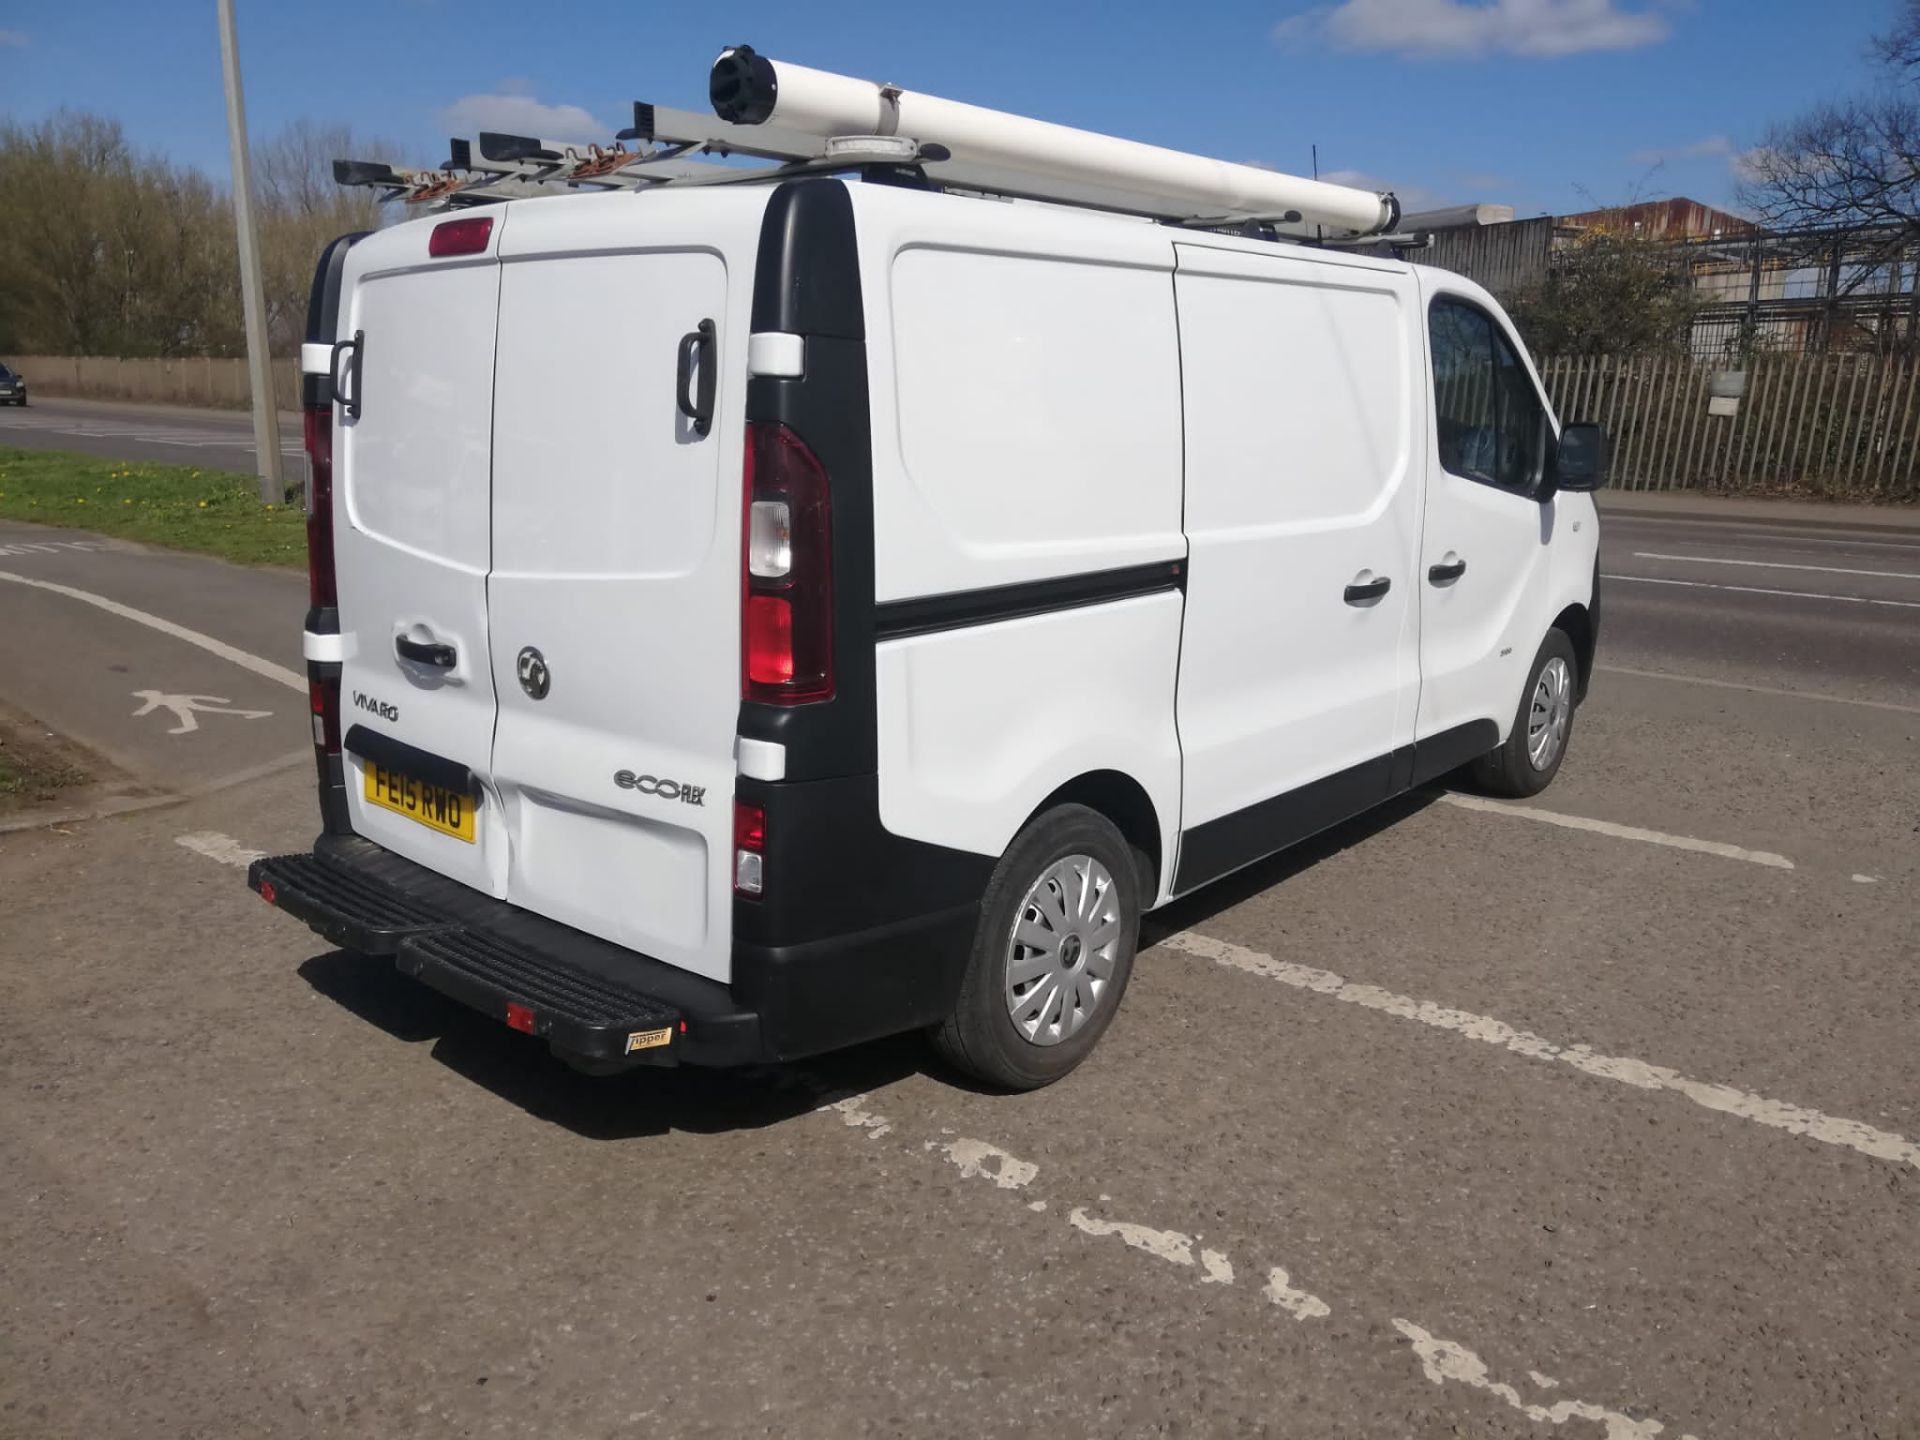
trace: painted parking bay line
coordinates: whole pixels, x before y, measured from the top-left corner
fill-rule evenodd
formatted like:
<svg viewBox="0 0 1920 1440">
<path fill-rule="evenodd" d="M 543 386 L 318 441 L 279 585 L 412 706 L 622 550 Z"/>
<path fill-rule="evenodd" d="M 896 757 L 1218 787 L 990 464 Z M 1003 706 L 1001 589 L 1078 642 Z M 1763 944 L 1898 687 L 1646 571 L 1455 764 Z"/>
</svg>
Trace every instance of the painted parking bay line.
<svg viewBox="0 0 1920 1440">
<path fill-rule="evenodd" d="M 1796 868 L 1793 861 L 1777 853 L 1748 849 L 1727 843 L 1671 834 L 1634 826 L 1498 801 L 1477 796 L 1448 792 L 1437 797 L 1443 802 L 1460 808 L 1523 819 L 1623 839 L 1712 855 L 1778 869 L 1791 870 Z"/>
<path fill-rule="evenodd" d="M 1920 1145 L 1902 1136 L 1860 1122 L 1683 1075 L 1674 1070 L 1629 1057 L 1602 1055 L 1583 1045 L 1562 1045 L 1500 1020 L 1400 994 L 1185 930 L 1159 940 L 1158 945 L 1301 990 L 1411 1021 L 1534 1059 L 1561 1063 L 1586 1074 L 1644 1090 L 1675 1093 L 1706 1109 L 1920 1169 Z"/>
<path fill-rule="evenodd" d="M 0 581 L 12 582 L 54 593 L 83 602 L 189 643 L 265 678 L 303 693 L 309 689 L 306 679 L 283 667 L 212 637 L 160 617 L 91 592 L 6 571 L 0 571 Z"/>
<path fill-rule="evenodd" d="M 1727 565 L 1754 568 L 1803 571 L 1828 574 L 1909 580 L 1920 580 L 1920 573 L 1896 572 L 1747 559 L 1679 555 L 1654 552 L 1633 552 L 1636 558 L 1699 564 Z"/>
</svg>

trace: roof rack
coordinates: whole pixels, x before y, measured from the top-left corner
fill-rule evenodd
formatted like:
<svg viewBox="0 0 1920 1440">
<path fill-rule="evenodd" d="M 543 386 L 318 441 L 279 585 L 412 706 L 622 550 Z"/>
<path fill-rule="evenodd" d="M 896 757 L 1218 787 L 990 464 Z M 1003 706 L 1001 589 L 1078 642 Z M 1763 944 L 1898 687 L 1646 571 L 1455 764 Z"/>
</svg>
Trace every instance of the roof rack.
<svg viewBox="0 0 1920 1440">
<path fill-rule="evenodd" d="M 463 206 L 545 193 L 553 188 L 628 189 L 745 183 L 800 174 L 858 170 L 872 178 L 1133 215 L 1175 225 L 1299 239 L 1318 229 L 1332 232 L 1329 243 L 1408 244 L 1414 237 L 1392 235 L 1401 213 L 1395 197 L 1183 153 L 773 61 L 742 45 L 722 52 L 709 73 L 709 92 L 718 117 L 635 101 L 632 122 L 609 147 L 486 132 L 477 141 L 453 140 L 448 160 L 437 170 L 402 170 L 375 162 L 336 160 L 334 175 L 340 184 L 372 187 L 409 204 Z M 728 164 L 735 156 L 771 162 L 758 168 Z"/>
</svg>

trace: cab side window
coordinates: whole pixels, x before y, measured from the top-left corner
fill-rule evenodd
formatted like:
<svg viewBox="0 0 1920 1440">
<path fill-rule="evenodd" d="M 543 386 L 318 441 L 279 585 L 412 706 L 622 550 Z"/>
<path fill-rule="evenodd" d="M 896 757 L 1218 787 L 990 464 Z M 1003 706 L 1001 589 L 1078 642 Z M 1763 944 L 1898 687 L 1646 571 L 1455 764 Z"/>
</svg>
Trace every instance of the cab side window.
<svg viewBox="0 0 1920 1440">
<path fill-rule="evenodd" d="M 1543 406 L 1516 351 L 1485 312 L 1464 302 L 1442 299 L 1432 305 L 1430 315 L 1436 423 L 1440 461 L 1451 474 L 1509 489 L 1526 490 L 1538 477 L 1544 431 Z"/>
</svg>

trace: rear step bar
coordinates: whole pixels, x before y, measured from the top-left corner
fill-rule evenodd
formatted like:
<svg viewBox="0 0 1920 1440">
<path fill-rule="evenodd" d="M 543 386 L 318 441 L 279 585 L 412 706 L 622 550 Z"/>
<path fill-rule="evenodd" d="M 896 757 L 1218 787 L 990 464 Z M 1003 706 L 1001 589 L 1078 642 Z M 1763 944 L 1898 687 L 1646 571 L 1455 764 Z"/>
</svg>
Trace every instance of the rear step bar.
<svg viewBox="0 0 1920 1440">
<path fill-rule="evenodd" d="M 511 1027 L 547 1040 L 552 1052 L 576 1068 L 602 1073 L 641 1064 L 738 1064 L 760 1059 L 760 1017 L 736 1004 L 728 987 L 492 899 L 357 837 L 321 836 L 313 853 L 261 859 L 248 868 L 251 888 L 341 948 L 393 959 L 399 971 Z"/>
</svg>

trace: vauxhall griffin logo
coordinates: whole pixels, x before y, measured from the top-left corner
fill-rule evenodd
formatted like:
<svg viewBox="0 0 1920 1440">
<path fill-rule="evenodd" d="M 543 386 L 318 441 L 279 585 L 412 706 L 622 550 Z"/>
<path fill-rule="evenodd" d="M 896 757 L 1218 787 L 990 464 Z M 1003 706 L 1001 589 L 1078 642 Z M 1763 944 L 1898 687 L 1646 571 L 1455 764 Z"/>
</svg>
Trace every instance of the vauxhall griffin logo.
<svg viewBox="0 0 1920 1440">
<path fill-rule="evenodd" d="M 518 653 L 516 669 L 520 686 L 529 697 L 537 701 L 546 698 L 550 688 L 550 671 L 540 651 L 529 645 Z"/>
<path fill-rule="evenodd" d="M 352 697 L 353 703 L 356 708 L 369 712 L 386 721 L 398 722 L 399 712 L 397 705 L 376 698 L 361 692 L 354 691 Z"/>
</svg>

